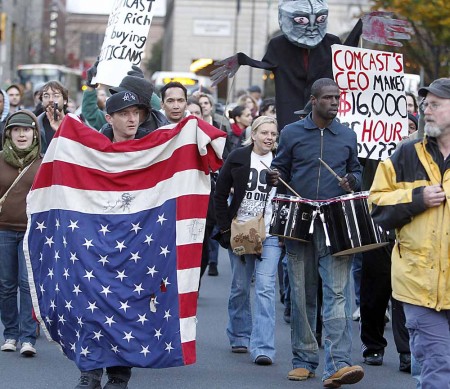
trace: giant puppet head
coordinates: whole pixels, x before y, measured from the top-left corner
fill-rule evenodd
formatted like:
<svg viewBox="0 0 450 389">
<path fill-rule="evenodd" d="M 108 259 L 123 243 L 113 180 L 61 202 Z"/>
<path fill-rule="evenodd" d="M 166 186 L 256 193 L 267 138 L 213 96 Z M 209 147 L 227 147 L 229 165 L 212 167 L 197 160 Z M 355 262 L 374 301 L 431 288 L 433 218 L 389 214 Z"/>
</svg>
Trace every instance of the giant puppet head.
<svg viewBox="0 0 450 389">
<path fill-rule="evenodd" d="M 306 48 L 313 48 L 320 44 L 326 33 L 328 16 L 328 6 L 326 0 L 279 0 L 279 26 L 286 38 L 292 43 L 298 46 Z"/>
</svg>

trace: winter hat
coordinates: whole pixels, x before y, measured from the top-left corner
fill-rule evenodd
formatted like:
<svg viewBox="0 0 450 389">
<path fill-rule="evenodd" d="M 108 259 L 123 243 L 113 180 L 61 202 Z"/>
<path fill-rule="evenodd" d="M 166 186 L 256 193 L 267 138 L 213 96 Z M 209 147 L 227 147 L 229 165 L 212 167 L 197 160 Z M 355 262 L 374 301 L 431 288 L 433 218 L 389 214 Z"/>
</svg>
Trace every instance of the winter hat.
<svg viewBox="0 0 450 389">
<path fill-rule="evenodd" d="M 149 81 L 145 79 L 142 70 L 134 64 L 132 68 L 122 80 L 118 87 L 110 88 L 109 90 L 112 95 L 119 92 L 124 91 L 130 91 L 137 95 L 139 99 L 139 103 L 146 106 L 148 108 L 150 108 L 150 102 L 153 92 L 153 85 Z"/>
<path fill-rule="evenodd" d="M 412 121 L 415 125 L 416 127 L 416 131 L 418 128 L 418 118 L 412 114 L 410 113 L 408 113 L 408 119 Z"/>
<path fill-rule="evenodd" d="M 36 119 L 29 115 L 28 111 L 22 110 L 15 113 L 14 113 L 8 118 L 6 123 L 5 130 L 12 127 L 24 127 L 36 129 Z"/>
</svg>

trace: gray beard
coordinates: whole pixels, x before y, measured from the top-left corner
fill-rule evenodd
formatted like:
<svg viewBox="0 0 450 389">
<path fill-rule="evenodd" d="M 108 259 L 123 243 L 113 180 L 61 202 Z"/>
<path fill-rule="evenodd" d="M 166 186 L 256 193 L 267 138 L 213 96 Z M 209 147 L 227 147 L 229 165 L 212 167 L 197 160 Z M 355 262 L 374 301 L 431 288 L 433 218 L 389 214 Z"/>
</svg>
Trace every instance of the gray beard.
<svg viewBox="0 0 450 389">
<path fill-rule="evenodd" d="M 426 123 L 424 129 L 426 134 L 429 136 L 438 138 L 443 133 L 442 129 L 436 126 L 429 123 Z"/>
</svg>

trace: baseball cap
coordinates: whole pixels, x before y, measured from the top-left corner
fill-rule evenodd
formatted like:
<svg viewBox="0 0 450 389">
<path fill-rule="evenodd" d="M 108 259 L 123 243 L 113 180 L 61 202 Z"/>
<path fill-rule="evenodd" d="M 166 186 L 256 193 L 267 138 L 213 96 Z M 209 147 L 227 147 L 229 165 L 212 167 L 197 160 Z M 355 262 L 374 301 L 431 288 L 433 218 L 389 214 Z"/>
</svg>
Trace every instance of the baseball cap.
<svg viewBox="0 0 450 389">
<path fill-rule="evenodd" d="M 110 115 L 114 113 L 122 110 L 129 107 L 133 106 L 137 106 L 142 107 L 136 94 L 132 92 L 128 91 L 122 91 L 111 95 L 106 102 L 106 112 Z"/>
<path fill-rule="evenodd" d="M 429 92 L 441 98 L 450 99 L 450 78 L 439 78 L 431 83 L 428 87 L 423 87 L 418 90 L 418 95 L 422 97 L 426 97 L 428 93 Z"/>
<path fill-rule="evenodd" d="M 309 101 L 302 110 L 300 110 L 294 111 L 294 114 L 297 115 L 308 115 L 312 110 L 312 106 L 311 101 Z"/>
</svg>

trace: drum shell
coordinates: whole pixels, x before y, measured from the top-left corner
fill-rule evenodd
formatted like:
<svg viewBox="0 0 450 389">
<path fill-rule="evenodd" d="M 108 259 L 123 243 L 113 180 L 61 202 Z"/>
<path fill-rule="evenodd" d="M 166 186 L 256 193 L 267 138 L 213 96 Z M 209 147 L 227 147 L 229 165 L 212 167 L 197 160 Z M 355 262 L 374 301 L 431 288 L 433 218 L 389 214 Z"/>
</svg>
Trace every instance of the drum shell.
<svg viewBox="0 0 450 389">
<path fill-rule="evenodd" d="M 367 200 L 368 192 L 361 192 L 343 196 L 333 199 L 321 207 L 324 215 L 328 235 L 330 242 L 331 252 L 334 256 L 349 255 L 374 249 L 388 244 L 387 235 L 383 229 L 374 222 L 370 214 Z"/>
<path fill-rule="evenodd" d="M 314 204 L 294 196 L 277 196 L 272 200 L 273 208 L 272 218 L 269 230 L 269 234 L 295 240 L 306 242 L 310 242 L 310 227 L 311 225 L 313 212 L 315 208 Z"/>
</svg>

